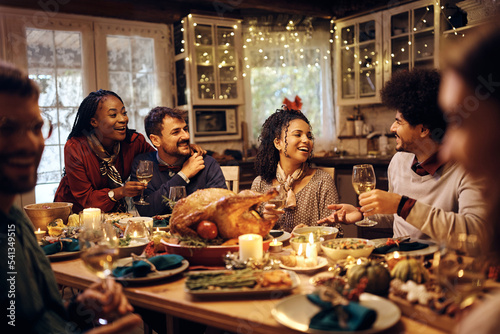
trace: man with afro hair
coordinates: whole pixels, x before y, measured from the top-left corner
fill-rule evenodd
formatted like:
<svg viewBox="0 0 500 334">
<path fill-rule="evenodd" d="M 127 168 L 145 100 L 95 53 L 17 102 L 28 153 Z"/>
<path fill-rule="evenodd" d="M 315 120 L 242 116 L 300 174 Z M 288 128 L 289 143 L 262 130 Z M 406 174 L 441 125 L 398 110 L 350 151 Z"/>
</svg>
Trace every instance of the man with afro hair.
<svg viewBox="0 0 500 334">
<path fill-rule="evenodd" d="M 442 160 L 438 154 L 446 128 L 446 120 L 438 105 L 438 91 L 441 77 L 436 70 L 417 70 L 396 72 L 381 91 L 383 103 L 396 112 L 395 119 L 390 131 L 396 136 L 396 153 L 391 160 L 388 170 L 389 191 L 375 190 L 361 194 L 359 198 L 360 210 L 349 204 L 330 205 L 329 208 L 337 211 L 326 219 L 350 223 L 358 222 L 363 216 L 369 216 L 383 225 L 392 224 L 395 237 L 410 235 L 413 238 L 445 241 L 449 235 L 462 232 L 480 235 L 484 233 L 485 204 L 481 197 L 480 184 L 455 162 Z"/>
</svg>

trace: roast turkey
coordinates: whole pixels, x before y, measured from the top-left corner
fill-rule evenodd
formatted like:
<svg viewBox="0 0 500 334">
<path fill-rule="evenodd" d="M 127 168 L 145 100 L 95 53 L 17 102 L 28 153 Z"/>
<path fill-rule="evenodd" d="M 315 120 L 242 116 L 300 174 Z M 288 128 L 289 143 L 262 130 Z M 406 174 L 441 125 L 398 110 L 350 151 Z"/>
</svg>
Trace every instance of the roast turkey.
<svg viewBox="0 0 500 334">
<path fill-rule="evenodd" d="M 278 218 L 268 219 L 264 219 L 253 209 L 260 203 L 265 202 L 279 194 L 274 188 L 263 194 L 249 190 L 245 190 L 237 194 L 227 189 L 215 188 L 204 189 L 198 190 L 189 196 L 178 201 L 174 208 L 170 222 L 171 233 L 183 236 L 188 236 L 197 237 L 196 229 L 199 222 L 206 220 L 213 222 L 217 225 L 219 236 L 225 239 L 231 239 L 236 238 L 241 235 L 251 233 L 266 236 L 272 228 L 276 222 Z"/>
</svg>

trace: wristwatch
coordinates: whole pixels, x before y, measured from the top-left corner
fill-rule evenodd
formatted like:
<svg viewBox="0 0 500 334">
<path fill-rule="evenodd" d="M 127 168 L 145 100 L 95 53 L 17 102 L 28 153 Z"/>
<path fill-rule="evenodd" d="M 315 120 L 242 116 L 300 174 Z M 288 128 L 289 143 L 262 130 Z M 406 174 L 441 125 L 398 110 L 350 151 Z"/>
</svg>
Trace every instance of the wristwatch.
<svg viewBox="0 0 500 334">
<path fill-rule="evenodd" d="M 112 201 L 116 202 L 117 201 L 114 197 L 115 195 L 113 190 L 111 190 L 108 192 L 108 196 Z"/>
</svg>

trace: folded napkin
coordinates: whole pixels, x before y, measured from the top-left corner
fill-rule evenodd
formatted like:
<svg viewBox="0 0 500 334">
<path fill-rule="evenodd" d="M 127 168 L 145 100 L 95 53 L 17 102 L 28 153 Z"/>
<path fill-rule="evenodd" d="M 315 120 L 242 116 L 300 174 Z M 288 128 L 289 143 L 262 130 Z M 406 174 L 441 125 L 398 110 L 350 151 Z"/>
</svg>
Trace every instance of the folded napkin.
<svg viewBox="0 0 500 334">
<path fill-rule="evenodd" d="M 418 242 L 403 242 L 405 243 L 400 243 L 399 246 L 396 244 L 391 245 L 387 245 L 375 248 L 372 253 L 375 254 L 385 254 L 396 251 L 412 251 L 426 248 L 430 245 Z"/>
<path fill-rule="evenodd" d="M 363 330 L 371 328 L 377 317 L 377 313 L 372 309 L 363 306 L 355 302 L 349 302 L 349 304 L 344 306 L 334 306 L 329 302 L 324 301 L 320 299 L 319 295 L 315 294 L 308 294 L 307 296 L 308 300 L 320 307 L 322 310 L 315 315 L 310 321 L 309 328 L 318 330 L 333 331 L 352 331 Z M 337 312 L 335 311 L 335 307 L 341 307 L 348 316 L 347 323 L 347 327 L 343 328 L 340 326 Z"/>
<path fill-rule="evenodd" d="M 165 219 L 161 220 L 158 220 L 154 222 L 153 228 L 158 227 L 164 227 L 168 226 L 169 220 Z"/>
<path fill-rule="evenodd" d="M 79 251 L 80 249 L 78 240 L 73 238 L 66 238 L 68 239 L 63 239 L 53 243 L 46 245 L 42 247 L 45 254 L 47 255 L 51 255 L 62 251 L 69 252 Z"/>
<path fill-rule="evenodd" d="M 182 263 L 183 257 L 179 255 L 173 254 L 168 254 L 166 255 L 156 256 L 148 259 L 149 263 L 143 260 L 133 261 L 131 266 L 126 266 L 116 267 L 113 271 L 113 276 L 118 277 L 132 277 L 137 278 L 144 277 L 152 271 L 150 263 L 154 265 L 158 271 L 173 269 L 179 267 Z"/>
</svg>

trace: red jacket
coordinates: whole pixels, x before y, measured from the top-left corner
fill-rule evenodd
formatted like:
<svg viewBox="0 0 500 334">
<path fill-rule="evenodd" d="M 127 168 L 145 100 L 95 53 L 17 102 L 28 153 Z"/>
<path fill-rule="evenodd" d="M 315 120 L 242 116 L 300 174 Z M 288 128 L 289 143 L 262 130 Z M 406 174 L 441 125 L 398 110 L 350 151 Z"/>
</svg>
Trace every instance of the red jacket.
<svg viewBox="0 0 500 334">
<path fill-rule="evenodd" d="M 77 213 L 86 208 L 92 207 L 99 208 L 104 212 L 108 212 L 112 210 L 116 203 L 109 198 L 108 194 L 109 190 L 108 177 L 100 174 L 99 160 L 88 144 L 86 137 L 74 137 L 68 140 L 64 149 L 65 169 L 66 175 L 62 178 L 55 195 L 54 202 L 69 202 L 73 203 L 73 212 Z M 135 156 L 139 154 L 156 150 L 152 146 L 147 143 L 143 135 L 138 133 L 133 133 L 130 142 L 122 141 L 119 155 L 115 163 L 115 165 L 122 178 L 123 182 L 129 178 L 132 162 Z"/>
</svg>

